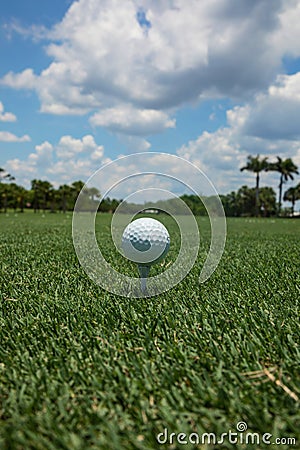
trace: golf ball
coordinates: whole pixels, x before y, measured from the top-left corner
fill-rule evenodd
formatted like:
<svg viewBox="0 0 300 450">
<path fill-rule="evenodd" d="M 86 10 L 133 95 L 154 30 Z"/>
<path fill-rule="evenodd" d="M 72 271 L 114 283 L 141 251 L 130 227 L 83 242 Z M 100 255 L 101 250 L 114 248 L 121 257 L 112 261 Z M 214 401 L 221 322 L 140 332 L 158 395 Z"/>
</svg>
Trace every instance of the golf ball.
<svg viewBox="0 0 300 450">
<path fill-rule="evenodd" d="M 170 244 L 170 237 L 168 231 L 164 225 L 157 220 L 150 218 L 139 218 L 128 224 L 123 233 L 122 240 L 122 248 L 124 256 L 128 259 L 139 264 L 149 265 L 154 264 L 161 260 L 168 252 Z"/>
</svg>

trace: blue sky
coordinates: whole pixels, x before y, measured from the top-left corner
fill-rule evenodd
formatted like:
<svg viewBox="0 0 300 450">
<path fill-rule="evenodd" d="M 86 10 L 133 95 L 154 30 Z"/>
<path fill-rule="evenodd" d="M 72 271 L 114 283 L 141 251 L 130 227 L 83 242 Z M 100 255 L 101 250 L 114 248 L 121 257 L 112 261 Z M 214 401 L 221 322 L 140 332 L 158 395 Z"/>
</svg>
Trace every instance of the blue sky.
<svg viewBox="0 0 300 450">
<path fill-rule="evenodd" d="M 16 182 L 28 187 L 32 178 L 47 179 L 56 185 L 80 179 L 85 180 L 103 164 L 119 156 L 142 151 L 167 152 L 181 156 L 198 165 L 211 179 L 220 193 L 226 193 L 244 184 L 254 185 L 253 175 L 238 170 L 246 162 L 247 154 L 289 157 L 300 167 L 300 0 L 274 0 L 271 8 L 268 0 L 247 1 L 219 0 L 206 2 L 177 0 L 162 2 L 139 0 L 80 0 L 76 2 L 69 0 L 29 0 L 25 2 L 11 0 L 0 5 L 0 165 L 16 176 Z M 273 174 L 263 174 L 261 183 L 277 187 L 278 183 Z"/>
</svg>

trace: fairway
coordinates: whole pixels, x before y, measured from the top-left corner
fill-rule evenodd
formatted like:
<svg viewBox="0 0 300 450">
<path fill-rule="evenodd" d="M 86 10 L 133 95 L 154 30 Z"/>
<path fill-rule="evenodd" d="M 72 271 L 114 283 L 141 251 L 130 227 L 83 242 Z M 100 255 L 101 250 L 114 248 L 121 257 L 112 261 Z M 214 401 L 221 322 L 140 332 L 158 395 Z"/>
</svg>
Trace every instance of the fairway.
<svg viewBox="0 0 300 450">
<path fill-rule="evenodd" d="M 187 277 L 173 289 L 157 297 L 136 299 L 114 296 L 92 283 L 79 264 L 73 247 L 71 231 L 72 214 L 31 213 L 16 214 L 0 214 L 0 248 L 1 256 L 0 291 L 0 449 L 25 450 L 95 450 L 223 448 L 241 449 L 278 448 L 274 445 L 231 443 L 225 440 L 223 446 L 180 444 L 173 435 L 173 443 L 158 444 L 157 435 L 163 432 L 193 434 L 213 433 L 218 437 L 236 428 L 238 422 L 245 422 L 250 433 L 272 433 L 271 442 L 278 438 L 296 437 L 297 445 L 291 445 L 283 440 L 280 449 L 300 448 L 300 416 L 299 409 L 300 387 L 300 349 L 299 304 L 300 292 L 299 249 L 300 219 L 227 219 L 228 233 L 225 251 L 217 270 L 205 284 L 198 284 L 198 277 L 210 243 L 209 223 L 206 218 L 197 218 L 202 239 L 199 260 Z M 110 236 L 110 214 L 102 214 L 97 217 L 97 238 L 107 259 L 124 274 L 133 275 L 135 267 L 115 252 Z M 163 215 L 160 219 L 168 227 L 171 237 L 171 248 L 163 265 L 174 260 L 180 244 L 178 232 L 172 219 Z M 164 266 L 159 264 L 154 273 L 164 270 Z"/>
</svg>

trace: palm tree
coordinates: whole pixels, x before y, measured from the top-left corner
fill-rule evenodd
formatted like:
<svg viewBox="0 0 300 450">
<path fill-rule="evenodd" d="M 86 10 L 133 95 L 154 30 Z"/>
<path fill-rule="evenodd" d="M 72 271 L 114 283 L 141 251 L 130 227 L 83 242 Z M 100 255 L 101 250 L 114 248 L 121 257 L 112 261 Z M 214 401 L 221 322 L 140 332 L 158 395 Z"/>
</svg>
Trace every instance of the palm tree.
<svg viewBox="0 0 300 450">
<path fill-rule="evenodd" d="M 277 156 L 277 162 L 269 164 L 267 170 L 274 171 L 276 171 L 280 173 L 279 193 L 278 212 L 278 216 L 280 214 L 281 210 L 282 196 L 282 192 L 283 184 L 287 182 L 289 179 L 293 180 L 294 178 L 293 174 L 299 174 L 298 169 L 298 168 L 294 163 L 291 158 L 288 158 L 284 160 L 281 157 Z"/>
<path fill-rule="evenodd" d="M 4 169 L 0 167 L 0 182 L 5 181 L 11 181 L 16 179 L 11 175 L 12 174 L 7 173 Z"/>
<path fill-rule="evenodd" d="M 298 185 L 294 187 L 290 187 L 287 191 L 285 191 L 283 198 L 284 201 L 288 201 L 292 203 L 292 216 L 294 216 L 294 210 L 295 204 L 297 200 L 300 200 L 300 182 Z"/>
<path fill-rule="evenodd" d="M 247 159 L 247 162 L 245 166 L 240 169 L 240 171 L 244 171 L 245 170 L 253 172 L 256 174 L 256 184 L 255 189 L 256 193 L 255 198 L 255 214 L 257 218 L 259 214 L 259 188 L 260 176 L 260 172 L 265 171 L 266 171 L 268 166 L 267 157 L 264 157 L 260 159 L 260 154 L 255 157 L 249 155 Z"/>
</svg>

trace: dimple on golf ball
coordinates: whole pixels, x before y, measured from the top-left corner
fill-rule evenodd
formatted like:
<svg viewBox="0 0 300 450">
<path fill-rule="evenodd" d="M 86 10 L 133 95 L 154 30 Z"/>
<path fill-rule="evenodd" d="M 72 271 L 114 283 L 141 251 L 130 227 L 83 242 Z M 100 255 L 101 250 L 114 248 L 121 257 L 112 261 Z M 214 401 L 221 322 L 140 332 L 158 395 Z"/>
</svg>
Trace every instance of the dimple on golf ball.
<svg viewBox="0 0 300 450">
<path fill-rule="evenodd" d="M 170 237 L 168 231 L 164 225 L 156 219 L 148 218 L 139 218 L 128 224 L 123 233 L 122 240 L 122 248 L 124 256 L 128 259 L 138 264 L 151 265 L 156 263 L 165 257 L 169 249 L 170 243 Z"/>
</svg>

